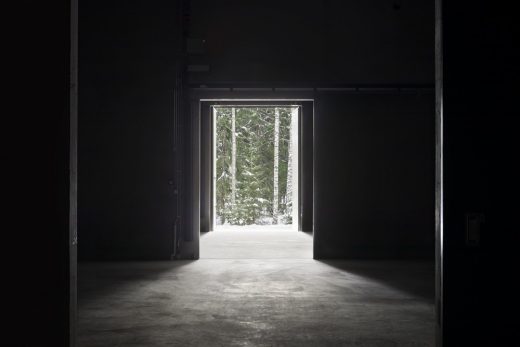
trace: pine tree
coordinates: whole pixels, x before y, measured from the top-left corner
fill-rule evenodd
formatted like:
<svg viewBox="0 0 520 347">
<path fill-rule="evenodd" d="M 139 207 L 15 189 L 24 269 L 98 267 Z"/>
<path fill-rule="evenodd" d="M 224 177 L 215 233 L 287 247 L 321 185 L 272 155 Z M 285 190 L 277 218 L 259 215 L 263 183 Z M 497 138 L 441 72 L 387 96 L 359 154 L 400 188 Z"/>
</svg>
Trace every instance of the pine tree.
<svg viewBox="0 0 520 347">
<path fill-rule="evenodd" d="M 287 203 L 291 189 L 287 189 L 287 175 L 289 171 L 288 160 L 290 141 L 291 108 L 253 107 L 236 108 L 233 113 L 233 108 L 217 107 L 216 124 L 216 150 L 217 154 L 216 171 L 217 180 L 216 185 L 216 211 L 221 223 L 227 223 L 239 225 L 290 222 L 287 216 Z M 275 174 L 275 144 L 278 160 L 276 176 Z M 294 183 L 294 176 L 289 182 L 289 186 Z M 275 134 L 275 127 L 278 139 L 274 142 Z M 233 180 L 236 184 L 233 190 Z M 277 198 L 274 197 L 277 189 Z"/>
<path fill-rule="evenodd" d="M 229 192 L 230 188 L 230 161 L 231 157 L 230 153 L 231 133 L 230 110 L 226 108 L 216 108 L 217 115 L 216 116 L 216 198 L 217 202 L 216 211 L 220 224 L 224 224 L 226 221 L 226 211 L 229 207 L 230 202 L 229 200 L 230 196 Z"/>
</svg>

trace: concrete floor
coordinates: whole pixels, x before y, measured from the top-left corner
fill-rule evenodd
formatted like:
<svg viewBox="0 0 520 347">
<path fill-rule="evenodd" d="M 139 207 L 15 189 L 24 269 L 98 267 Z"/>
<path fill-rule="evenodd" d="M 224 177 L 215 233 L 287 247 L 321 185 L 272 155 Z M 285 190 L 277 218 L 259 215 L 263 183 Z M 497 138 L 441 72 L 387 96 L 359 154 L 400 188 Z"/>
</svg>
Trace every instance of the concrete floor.
<svg viewBox="0 0 520 347">
<path fill-rule="evenodd" d="M 312 259 L 312 235 L 307 233 L 294 231 L 280 230 L 274 230 L 271 228 L 258 227 L 254 228 L 246 227 L 205 233 L 201 235 L 200 246 L 200 259 L 277 259 L 281 258 L 290 259 Z"/>
<path fill-rule="evenodd" d="M 79 269 L 79 314 L 78 347 L 113 346 L 320 346 L 434 346 L 433 263 L 389 261 L 318 261 L 308 258 L 281 258 L 205 259 L 194 261 L 104 263 L 81 263 Z M 253 254 L 268 254 L 253 249 Z M 263 245 L 249 240 L 249 245 Z M 298 235 L 310 239 L 308 235 Z"/>
</svg>

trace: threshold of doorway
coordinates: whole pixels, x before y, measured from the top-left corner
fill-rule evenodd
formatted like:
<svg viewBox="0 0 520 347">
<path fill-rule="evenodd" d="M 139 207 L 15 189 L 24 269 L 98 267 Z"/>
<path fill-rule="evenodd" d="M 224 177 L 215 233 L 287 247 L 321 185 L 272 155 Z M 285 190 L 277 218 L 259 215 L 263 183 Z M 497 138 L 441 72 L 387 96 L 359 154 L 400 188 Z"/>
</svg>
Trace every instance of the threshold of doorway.
<svg viewBox="0 0 520 347">
<path fill-rule="evenodd" d="M 313 245 L 312 234 L 290 230 L 272 229 L 265 228 L 242 230 L 235 228 L 233 229 L 225 229 L 201 234 L 200 245 L 200 259 L 313 259 Z"/>
</svg>

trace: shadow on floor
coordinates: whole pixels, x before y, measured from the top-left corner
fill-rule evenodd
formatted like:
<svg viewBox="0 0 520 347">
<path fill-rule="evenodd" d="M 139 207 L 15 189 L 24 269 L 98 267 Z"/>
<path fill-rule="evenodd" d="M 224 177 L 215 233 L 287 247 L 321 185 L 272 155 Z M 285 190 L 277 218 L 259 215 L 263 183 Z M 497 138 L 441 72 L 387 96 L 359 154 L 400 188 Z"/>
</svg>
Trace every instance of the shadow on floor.
<svg viewBox="0 0 520 347">
<path fill-rule="evenodd" d="M 365 260 L 361 261 L 341 260 L 317 260 L 322 263 L 344 272 L 356 275 L 376 281 L 388 286 L 433 303 L 435 299 L 435 267 L 434 262 L 428 261 L 416 261 L 412 262 L 408 261 L 384 260 Z"/>
<path fill-rule="evenodd" d="M 165 261 L 135 262 L 131 261 L 119 262 L 82 262 L 78 263 L 78 301 L 88 300 L 92 298 L 97 298 L 107 296 L 125 288 L 133 286 L 140 283 L 158 280 L 166 274 L 171 277 L 176 271 L 171 271 L 180 268 L 189 264 L 197 260 L 178 260 L 176 261 Z"/>
</svg>

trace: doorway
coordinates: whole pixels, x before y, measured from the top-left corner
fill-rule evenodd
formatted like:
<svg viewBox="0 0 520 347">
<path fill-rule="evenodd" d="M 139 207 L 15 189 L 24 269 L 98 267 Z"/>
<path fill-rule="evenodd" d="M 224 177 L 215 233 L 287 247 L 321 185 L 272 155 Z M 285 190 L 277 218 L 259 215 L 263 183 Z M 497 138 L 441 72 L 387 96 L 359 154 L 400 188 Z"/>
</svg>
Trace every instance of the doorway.
<svg viewBox="0 0 520 347">
<path fill-rule="evenodd" d="M 201 135 L 200 228 L 201 236 L 199 246 L 200 258 L 312 258 L 312 116 L 312 102 L 292 101 L 233 101 L 203 102 L 201 109 Z"/>
<path fill-rule="evenodd" d="M 253 106 L 241 107 L 215 106 L 212 108 L 213 124 L 213 155 L 212 210 L 214 230 L 234 230 L 244 232 L 252 230 L 298 231 L 298 132 L 299 106 Z"/>
</svg>

